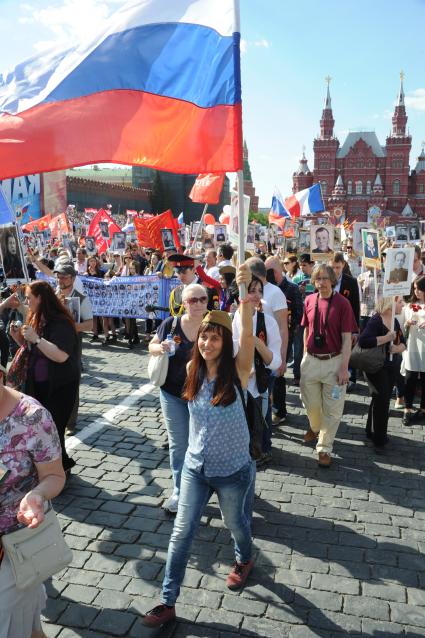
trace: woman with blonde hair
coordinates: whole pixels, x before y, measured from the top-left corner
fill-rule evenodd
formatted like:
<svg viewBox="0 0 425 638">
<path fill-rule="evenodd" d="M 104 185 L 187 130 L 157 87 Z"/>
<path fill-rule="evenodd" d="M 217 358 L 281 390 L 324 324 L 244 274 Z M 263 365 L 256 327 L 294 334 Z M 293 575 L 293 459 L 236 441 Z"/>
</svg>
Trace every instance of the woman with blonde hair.
<svg viewBox="0 0 425 638">
<path fill-rule="evenodd" d="M 170 357 L 167 376 L 164 384 L 160 389 L 160 402 L 168 434 L 170 462 L 173 478 L 173 492 L 164 507 L 171 513 L 177 512 L 180 490 L 181 474 L 189 436 L 189 414 L 187 402 L 182 396 L 183 388 L 186 378 L 186 365 L 191 356 L 197 333 L 207 309 L 208 296 L 204 287 L 199 284 L 191 284 L 184 287 L 182 295 L 182 301 L 184 308 L 184 314 L 176 318 L 170 317 L 163 321 L 149 344 L 149 354 L 156 356 L 168 352 Z M 176 354 L 170 354 L 170 342 L 166 336 L 171 334 Z"/>
<path fill-rule="evenodd" d="M 386 356 L 383 367 L 375 373 L 366 373 L 371 396 L 366 427 L 366 436 L 373 441 L 376 453 L 381 453 L 389 440 L 387 434 L 390 400 L 394 384 L 396 367 L 399 362 L 400 355 L 405 349 L 405 340 L 397 318 L 392 323 L 393 297 L 383 297 L 378 300 L 375 308 L 376 312 L 369 320 L 359 338 L 359 344 L 361 348 L 373 348 L 379 346 L 385 346 Z M 395 315 L 400 314 L 403 302 L 401 297 L 395 297 Z"/>
</svg>

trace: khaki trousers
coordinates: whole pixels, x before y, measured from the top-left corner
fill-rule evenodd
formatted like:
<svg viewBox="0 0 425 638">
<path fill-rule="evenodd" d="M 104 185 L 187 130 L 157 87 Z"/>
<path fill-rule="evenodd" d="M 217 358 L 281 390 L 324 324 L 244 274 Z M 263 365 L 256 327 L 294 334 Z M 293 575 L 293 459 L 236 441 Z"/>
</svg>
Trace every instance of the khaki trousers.
<svg viewBox="0 0 425 638">
<path fill-rule="evenodd" d="M 336 400 L 332 398 L 332 389 L 337 381 L 337 372 L 341 364 L 342 354 L 331 359 L 318 359 L 306 353 L 303 358 L 301 364 L 300 393 L 309 421 L 311 430 L 319 435 L 316 447 L 317 452 L 331 453 L 333 444 L 339 424 L 343 414 L 346 390 L 346 386 L 340 386 L 341 398 Z"/>
</svg>

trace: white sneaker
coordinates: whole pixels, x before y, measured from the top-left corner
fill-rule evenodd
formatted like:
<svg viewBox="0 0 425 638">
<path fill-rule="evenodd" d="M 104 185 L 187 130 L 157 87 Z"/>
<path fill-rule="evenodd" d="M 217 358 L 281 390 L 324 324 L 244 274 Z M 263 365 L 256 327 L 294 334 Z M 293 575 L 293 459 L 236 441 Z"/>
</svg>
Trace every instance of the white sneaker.
<svg viewBox="0 0 425 638">
<path fill-rule="evenodd" d="M 171 513 L 177 513 L 178 507 L 179 496 L 174 494 L 165 502 L 164 507 L 164 509 L 170 512 Z"/>
</svg>

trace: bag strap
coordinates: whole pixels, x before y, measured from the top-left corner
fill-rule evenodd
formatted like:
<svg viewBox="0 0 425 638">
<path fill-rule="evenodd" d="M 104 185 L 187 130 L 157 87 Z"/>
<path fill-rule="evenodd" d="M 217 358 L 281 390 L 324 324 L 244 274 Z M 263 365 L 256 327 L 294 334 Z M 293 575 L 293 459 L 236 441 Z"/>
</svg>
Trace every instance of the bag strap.
<svg viewBox="0 0 425 638">
<path fill-rule="evenodd" d="M 172 336 L 174 333 L 176 329 L 177 325 L 178 317 L 176 316 L 174 316 L 173 319 L 171 330 L 169 334 Z"/>
<path fill-rule="evenodd" d="M 245 396 L 239 380 L 239 378 L 235 383 L 236 386 L 240 395 L 245 415 L 248 427 L 249 429 L 249 422 L 247 409 L 247 405 L 245 400 Z"/>
</svg>

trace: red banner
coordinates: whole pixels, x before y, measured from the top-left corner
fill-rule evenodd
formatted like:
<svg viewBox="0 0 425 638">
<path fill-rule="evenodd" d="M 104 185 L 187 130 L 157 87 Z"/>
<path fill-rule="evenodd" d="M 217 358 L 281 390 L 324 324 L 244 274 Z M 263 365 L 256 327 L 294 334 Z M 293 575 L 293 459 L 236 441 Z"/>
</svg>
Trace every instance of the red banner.
<svg viewBox="0 0 425 638">
<path fill-rule="evenodd" d="M 210 173 L 208 174 L 199 174 L 190 192 L 189 197 L 193 202 L 208 204 L 219 204 L 220 196 L 223 186 L 224 180 L 224 174 L 216 174 Z"/>
<path fill-rule="evenodd" d="M 180 243 L 177 231 L 178 229 L 178 224 L 177 219 L 174 218 L 171 210 L 168 210 L 161 214 L 147 219 L 134 218 L 134 223 L 136 231 L 138 242 L 143 248 L 154 248 L 163 251 L 164 249 L 161 233 L 161 229 L 167 228 L 172 230 L 175 248 L 180 248 Z"/>
<path fill-rule="evenodd" d="M 104 209 L 100 209 L 93 218 L 90 224 L 86 235 L 95 237 L 96 245 L 98 253 L 100 254 L 107 251 L 110 245 L 114 232 L 121 232 L 121 229 Z M 109 237 L 106 236 L 108 233 Z"/>
</svg>

